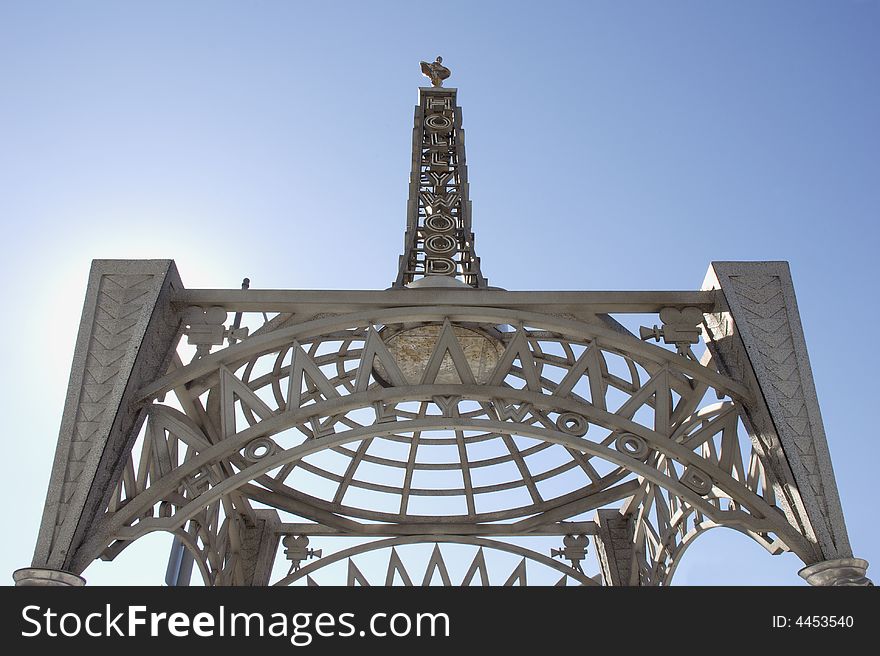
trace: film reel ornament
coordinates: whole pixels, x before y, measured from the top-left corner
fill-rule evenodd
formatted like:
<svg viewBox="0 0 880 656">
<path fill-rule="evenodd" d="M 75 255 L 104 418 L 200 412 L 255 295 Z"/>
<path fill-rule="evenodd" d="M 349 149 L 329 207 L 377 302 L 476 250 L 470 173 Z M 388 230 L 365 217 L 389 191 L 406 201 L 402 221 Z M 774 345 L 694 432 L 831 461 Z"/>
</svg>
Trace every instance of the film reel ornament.
<svg viewBox="0 0 880 656">
<path fill-rule="evenodd" d="M 615 445 L 617 450 L 637 460 L 643 461 L 646 460 L 650 452 L 650 448 L 644 439 L 632 433 L 624 433 L 615 440 Z"/>
<path fill-rule="evenodd" d="M 246 445 L 243 454 L 246 459 L 251 462 L 256 462 L 274 454 L 277 448 L 276 444 L 270 438 L 262 437 L 253 440 Z"/>
</svg>

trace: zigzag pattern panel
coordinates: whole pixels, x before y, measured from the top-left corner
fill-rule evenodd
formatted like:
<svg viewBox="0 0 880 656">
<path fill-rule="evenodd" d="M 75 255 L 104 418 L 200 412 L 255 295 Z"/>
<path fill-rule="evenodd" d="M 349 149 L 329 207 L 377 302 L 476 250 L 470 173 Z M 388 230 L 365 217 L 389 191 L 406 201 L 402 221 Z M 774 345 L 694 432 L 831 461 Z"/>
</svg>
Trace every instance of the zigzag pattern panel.
<svg viewBox="0 0 880 656">
<path fill-rule="evenodd" d="M 102 490 L 92 490 L 95 475 L 99 468 L 113 465 L 102 462 L 109 437 L 119 419 L 121 405 L 131 377 L 158 299 L 173 267 L 170 261 L 99 261 L 93 263 L 74 359 L 70 382 L 40 534 L 34 558 L 34 563 L 62 567 L 75 547 L 72 543 L 88 497 L 100 496 Z"/>
<path fill-rule="evenodd" d="M 812 492 L 820 502 L 823 512 L 828 513 L 824 489 L 818 467 L 814 438 L 808 414 L 788 316 L 784 303 L 782 286 L 778 276 L 732 276 L 731 280 L 737 293 L 753 336 L 757 350 L 761 354 L 767 380 L 775 391 L 776 411 L 783 421 L 776 429 L 789 436 L 798 449 L 801 464 L 806 471 Z"/>
<path fill-rule="evenodd" d="M 805 344 L 788 267 L 783 261 L 757 263 L 712 263 L 736 325 L 793 475 L 809 512 L 813 526 L 826 558 L 848 553 L 848 542 Z"/>
<path fill-rule="evenodd" d="M 116 386 L 126 382 L 119 380 L 122 362 L 131 345 L 135 327 L 147 300 L 152 300 L 150 292 L 155 285 L 155 275 L 108 275 L 102 277 L 90 343 L 85 365 L 82 390 L 76 416 L 61 494 L 60 510 L 56 519 L 56 529 L 71 516 L 67 511 L 89 457 L 96 444 L 104 444 L 95 437 L 108 429 L 116 410 L 115 404 L 110 404 L 110 396 Z"/>
</svg>

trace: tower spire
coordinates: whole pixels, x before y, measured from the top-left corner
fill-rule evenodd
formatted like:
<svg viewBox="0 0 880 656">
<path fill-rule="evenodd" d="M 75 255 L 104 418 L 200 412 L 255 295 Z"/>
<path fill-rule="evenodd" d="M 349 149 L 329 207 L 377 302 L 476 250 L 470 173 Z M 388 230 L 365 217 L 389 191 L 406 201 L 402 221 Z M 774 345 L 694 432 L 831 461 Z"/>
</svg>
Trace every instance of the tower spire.
<svg viewBox="0 0 880 656">
<path fill-rule="evenodd" d="M 469 286 L 475 288 L 486 288 L 487 282 L 480 271 L 480 262 L 474 251 L 474 236 L 471 230 L 471 205 L 469 199 L 461 109 L 456 104 L 456 89 L 439 86 L 450 73 L 439 57 L 434 63 L 420 62 L 423 73 L 432 80 L 434 86 L 419 88 L 419 103 L 415 109 L 412 159 L 404 250 L 400 257 L 398 275 L 393 287 L 430 286 Z"/>
</svg>

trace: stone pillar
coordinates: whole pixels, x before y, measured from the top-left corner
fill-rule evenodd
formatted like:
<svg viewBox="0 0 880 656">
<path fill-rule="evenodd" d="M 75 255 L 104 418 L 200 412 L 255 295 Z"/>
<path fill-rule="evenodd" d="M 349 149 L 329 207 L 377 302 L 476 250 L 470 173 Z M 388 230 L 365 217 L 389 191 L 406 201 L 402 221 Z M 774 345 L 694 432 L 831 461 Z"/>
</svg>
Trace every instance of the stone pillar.
<svg viewBox="0 0 880 656">
<path fill-rule="evenodd" d="M 98 554 L 94 549 L 81 549 L 106 509 L 138 432 L 146 416 L 146 407 L 136 402 L 138 392 L 145 382 L 155 380 L 166 371 L 173 355 L 181 320 L 171 303 L 174 293 L 183 288 L 172 260 L 95 260 L 92 264 L 50 481 L 32 566 L 70 572 L 82 572 Z"/>
<path fill-rule="evenodd" d="M 79 576 L 66 571 L 43 568 L 24 568 L 16 570 L 13 574 L 13 578 L 16 586 L 60 586 L 81 587 L 86 584 L 85 579 Z"/>
<path fill-rule="evenodd" d="M 706 343 L 721 371 L 753 388 L 754 400 L 746 405 L 744 421 L 764 464 L 776 480 L 775 491 L 788 519 L 816 548 L 813 552 L 798 554 L 805 562 L 851 558 L 852 554 L 831 461 L 789 267 L 786 262 L 712 262 L 702 289 L 721 289 L 719 312 L 705 315 Z"/>
<path fill-rule="evenodd" d="M 618 510 L 600 510 L 596 513 L 597 532 L 594 537 L 603 580 L 606 586 L 640 586 L 638 567 L 634 567 L 634 546 L 633 542 L 634 528 L 634 521 L 633 516 L 622 516 Z"/>
<path fill-rule="evenodd" d="M 241 543 L 239 550 L 240 575 L 234 581 L 235 585 L 252 586 L 268 586 L 280 537 L 278 530 L 280 520 L 276 510 L 257 510 L 252 523 L 241 520 L 239 531 Z"/>
<path fill-rule="evenodd" d="M 865 576 L 869 562 L 858 558 L 843 558 L 839 559 L 822 561 L 806 567 L 799 571 L 799 575 L 811 585 L 816 586 L 874 586 L 873 582 Z"/>
</svg>

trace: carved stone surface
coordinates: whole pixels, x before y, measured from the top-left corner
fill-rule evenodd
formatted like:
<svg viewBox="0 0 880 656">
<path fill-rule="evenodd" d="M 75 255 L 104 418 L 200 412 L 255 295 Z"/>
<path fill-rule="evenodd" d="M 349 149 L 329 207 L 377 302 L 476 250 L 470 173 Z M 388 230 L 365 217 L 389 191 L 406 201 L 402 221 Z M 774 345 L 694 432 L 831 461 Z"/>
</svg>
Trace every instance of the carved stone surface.
<svg viewBox="0 0 880 656">
<path fill-rule="evenodd" d="M 481 384 L 486 382 L 496 367 L 504 348 L 501 342 L 475 330 L 457 326 L 447 329 L 439 324 L 395 332 L 388 337 L 382 336 L 405 378 L 411 384 L 418 384 L 425 375 L 431 356 L 440 340 L 451 330 L 454 334 L 454 341 L 450 340 L 452 350 L 456 345 L 460 345 L 464 362 L 457 363 L 450 350 L 444 352 L 433 382 L 440 384 L 464 382 L 458 372 L 458 367 L 465 367 L 470 370 L 475 381 Z M 380 362 L 376 364 L 376 372 L 381 377 L 387 376 Z"/>
<path fill-rule="evenodd" d="M 271 510 L 259 510 L 254 512 L 255 516 L 251 521 L 242 520 L 240 530 L 241 545 L 239 549 L 239 556 L 242 567 L 242 579 L 239 584 L 249 586 L 268 586 L 275 555 L 280 537 L 277 531 L 280 522 L 277 511 Z"/>
<path fill-rule="evenodd" d="M 595 538 L 596 547 L 602 574 L 605 585 L 616 586 L 639 586 L 638 569 L 633 567 L 633 557 L 634 545 L 633 540 L 634 524 L 632 516 L 623 516 L 616 510 L 598 510 L 596 516 L 596 521 L 598 528 Z"/>
<path fill-rule="evenodd" d="M 95 260 L 92 266 L 48 494 L 33 564 L 70 570 L 76 545 L 106 501 L 129 445 L 143 418 L 142 413 L 132 410 L 127 403 L 139 381 L 155 378 L 167 368 L 179 322 L 170 307 L 170 291 L 181 286 L 174 262 L 167 260 L 123 261 Z"/>
<path fill-rule="evenodd" d="M 724 295 L 736 331 L 744 346 L 746 359 L 729 349 L 723 363 L 731 374 L 745 376 L 744 359 L 751 366 L 760 389 L 758 397 L 763 399 L 798 487 L 817 540 L 826 558 L 851 556 L 850 549 L 832 467 L 788 265 L 784 262 L 714 262 L 711 269 Z"/>
</svg>

